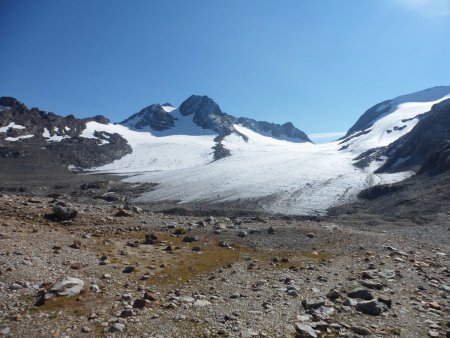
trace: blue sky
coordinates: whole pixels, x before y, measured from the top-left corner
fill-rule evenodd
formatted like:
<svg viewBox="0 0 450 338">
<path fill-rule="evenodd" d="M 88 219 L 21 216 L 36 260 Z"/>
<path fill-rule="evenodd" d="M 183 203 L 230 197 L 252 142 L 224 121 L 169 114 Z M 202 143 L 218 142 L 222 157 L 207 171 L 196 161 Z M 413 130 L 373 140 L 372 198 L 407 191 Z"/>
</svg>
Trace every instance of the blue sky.
<svg viewBox="0 0 450 338">
<path fill-rule="evenodd" d="M 168 101 L 177 106 L 191 94 L 204 94 L 213 98 L 228 113 L 281 123 L 289 120 L 309 134 L 342 132 L 347 130 L 366 109 L 377 102 L 403 94 L 434 86 L 450 85 L 450 0 L 286 0 L 282 1 L 254 0 L 152 0 L 117 1 L 113 0 L 65 0 L 51 1 L 0 0 L 0 95 L 14 96 L 28 105 L 65 115 L 71 113 L 79 117 L 104 114 L 116 122 L 152 103 Z"/>
</svg>

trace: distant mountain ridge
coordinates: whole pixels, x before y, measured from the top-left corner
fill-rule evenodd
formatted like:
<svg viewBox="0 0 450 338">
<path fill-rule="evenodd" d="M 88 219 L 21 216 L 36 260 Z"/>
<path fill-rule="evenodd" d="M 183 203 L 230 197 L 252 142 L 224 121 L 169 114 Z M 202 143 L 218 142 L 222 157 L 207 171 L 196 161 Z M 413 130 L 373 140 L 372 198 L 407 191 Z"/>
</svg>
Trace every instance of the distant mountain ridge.
<svg viewBox="0 0 450 338">
<path fill-rule="evenodd" d="M 174 129 L 181 118 L 186 117 L 191 117 L 195 125 L 205 130 L 214 131 L 220 139 L 231 134 L 237 135 L 246 140 L 247 136 L 237 131 L 234 125 L 238 124 L 263 135 L 274 138 L 294 142 L 312 142 L 304 132 L 298 129 L 290 122 L 281 125 L 264 121 L 259 121 L 244 117 L 237 118 L 232 115 L 223 112 L 217 103 L 207 96 L 192 95 L 182 103 L 178 109 L 170 105 L 153 104 L 145 108 L 121 122 L 121 124 L 138 130 L 146 130 L 160 132 L 174 130 L 173 134 L 179 132 Z M 186 134 L 193 130 L 185 130 Z M 170 111 L 167 107 L 171 107 Z"/>
</svg>

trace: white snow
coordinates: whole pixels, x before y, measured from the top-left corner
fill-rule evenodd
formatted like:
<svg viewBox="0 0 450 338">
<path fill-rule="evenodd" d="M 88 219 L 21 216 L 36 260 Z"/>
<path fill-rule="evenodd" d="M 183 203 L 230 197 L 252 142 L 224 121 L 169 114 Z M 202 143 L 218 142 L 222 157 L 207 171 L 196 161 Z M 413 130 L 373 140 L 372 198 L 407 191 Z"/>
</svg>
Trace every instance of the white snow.
<svg viewBox="0 0 450 338">
<path fill-rule="evenodd" d="M 2 133 L 6 133 L 8 130 L 10 128 L 22 130 L 22 129 L 26 129 L 26 127 L 18 124 L 13 123 L 15 122 L 10 122 L 7 126 L 1 127 L 0 128 L 0 132 Z"/>
<path fill-rule="evenodd" d="M 69 138 L 69 136 L 65 135 L 51 135 L 48 129 L 46 128 L 44 128 L 44 131 L 42 135 L 45 138 L 47 138 L 47 141 L 58 142 L 66 138 Z M 59 129 L 55 127 L 52 129 L 56 131 Z"/>
<path fill-rule="evenodd" d="M 111 124 L 106 125 L 95 122 L 88 122 L 85 129 L 80 136 L 88 138 L 97 138 L 93 135 L 95 131 L 104 131 L 110 133 L 117 133 L 126 139 L 132 148 L 134 152 L 101 168 L 103 172 L 126 173 L 141 172 L 163 170 L 178 168 L 184 168 L 207 163 L 212 160 L 212 148 L 215 144 L 213 140 L 215 136 L 211 135 L 190 136 L 182 135 L 171 135 L 163 137 L 157 137 L 146 131 L 140 131 L 132 130 L 124 126 Z"/>
<path fill-rule="evenodd" d="M 259 205 L 268 211 L 289 214 L 323 214 L 329 207 L 354 200 L 358 192 L 365 188 L 382 183 L 393 183 L 404 179 L 413 173 L 407 172 L 392 174 L 374 174 L 375 170 L 384 163 L 375 161 L 369 168 L 361 169 L 354 167 L 354 158 L 359 154 L 372 148 L 389 144 L 411 130 L 417 122 L 416 115 L 429 111 L 432 105 L 448 97 L 450 93 L 450 89 L 437 99 L 435 93 L 419 94 L 417 101 L 409 102 L 398 100 L 391 113 L 376 121 L 368 134 L 349 140 L 350 147 L 345 151 L 338 151 L 342 146 L 339 141 L 316 145 L 309 143 L 296 143 L 274 139 L 257 133 L 238 125 L 234 127 L 249 138 L 248 142 L 233 134 L 226 137 L 222 142 L 225 147 L 231 151 L 232 155 L 217 161 L 213 161 L 212 149 L 215 135 L 196 126 L 193 122 L 191 116 L 183 117 L 176 108 L 172 113 L 177 119 L 176 127 L 164 132 L 149 132 L 132 130 L 124 126 L 111 124 L 105 125 L 89 121 L 82 137 L 92 137 L 95 130 L 118 133 L 127 139 L 133 150 L 132 154 L 103 167 L 92 169 L 96 171 L 128 175 L 124 180 L 131 183 L 146 182 L 158 183 L 156 189 L 141 196 L 137 200 L 143 202 L 161 200 L 210 203 L 251 199 L 259 199 Z M 401 131 L 392 129 L 404 127 Z M 413 120 L 403 122 L 404 118 Z M 431 97 L 432 101 L 423 101 Z"/>
<path fill-rule="evenodd" d="M 28 135 L 24 135 L 16 137 L 8 137 L 4 139 L 7 141 L 17 141 L 22 139 L 26 139 L 34 137 L 33 133 Z"/>
<path fill-rule="evenodd" d="M 169 105 L 163 105 L 162 108 L 168 113 L 170 113 L 177 108 L 174 107 Z"/>
</svg>

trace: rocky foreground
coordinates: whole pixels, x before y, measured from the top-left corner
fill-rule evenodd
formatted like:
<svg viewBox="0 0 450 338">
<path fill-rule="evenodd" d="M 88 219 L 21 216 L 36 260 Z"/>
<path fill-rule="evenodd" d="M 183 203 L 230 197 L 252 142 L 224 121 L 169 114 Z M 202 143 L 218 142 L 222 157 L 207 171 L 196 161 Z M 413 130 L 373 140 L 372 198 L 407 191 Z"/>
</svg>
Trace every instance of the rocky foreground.
<svg viewBox="0 0 450 338">
<path fill-rule="evenodd" d="M 148 212 L 139 208 L 109 205 L 82 204 L 70 199 L 8 195 L 0 195 L 0 337 L 328 337 L 450 337 L 450 253 L 449 228 L 445 226 L 427 226 L 411 228 L 391 226 L 379 227 L 350 226 L 331 221 L 302 221 L 294 218 L 258 217 L 244 217 L 240 218 L 179 216 Z M 428 233 L 422 239 L 421 230 Z"/>
</svg>

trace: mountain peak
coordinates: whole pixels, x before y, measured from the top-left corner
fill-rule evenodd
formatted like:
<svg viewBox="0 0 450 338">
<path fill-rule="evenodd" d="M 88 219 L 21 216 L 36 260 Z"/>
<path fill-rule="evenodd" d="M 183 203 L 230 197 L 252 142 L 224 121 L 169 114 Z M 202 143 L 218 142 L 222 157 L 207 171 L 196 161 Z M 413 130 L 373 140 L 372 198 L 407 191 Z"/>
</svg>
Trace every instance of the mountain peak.
<svg viewBox="0 0 450 338">
<path fill-rule="evenodd" d="M 121 124 L 137 129 L 142 129 L 148 127 L 154 130 L 159 131 L 163 131 L 172 128 L 175 124 L 174 118 L 168 113 L 175 109 L 174 107 L 169 104 L 159 105 L 161 104 L 153 104 L 144 108 L 140 111 L 121 122 Z"/>
<path fill-rule="evenodd" d="M 179 109 L 181 114 L 185 116 L 197 113 L 201 113 L 202 115 L 206 115 L 218 113 L 222 113 L 221 109 L 217 103 L 206 95 L 202 96 L 198 95 L 192 95 L 181 104 Z"/>
</svg>

